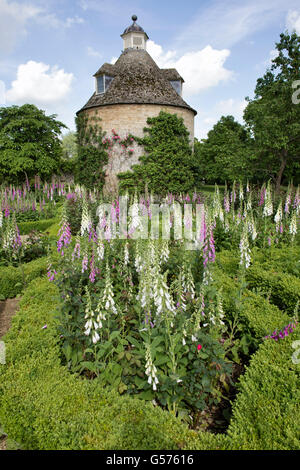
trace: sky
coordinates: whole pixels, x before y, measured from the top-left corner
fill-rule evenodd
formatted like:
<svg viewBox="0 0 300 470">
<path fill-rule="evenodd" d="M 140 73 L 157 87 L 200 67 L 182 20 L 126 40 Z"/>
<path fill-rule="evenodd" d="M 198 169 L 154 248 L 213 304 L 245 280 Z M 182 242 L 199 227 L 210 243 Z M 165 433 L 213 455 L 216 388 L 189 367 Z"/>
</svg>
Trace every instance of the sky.
<svg viewBox="0 0 300 470">
<path fill-rule="evenodd" d="M 93 75 L 104 62 L 113 63 L 122 52 L 123 42 L 120 34 L 132 23 L 131 16 L 135 13 L 138 17 L 137 23 L 148 33 L 147 51 L 161 68 L 175 67 L 185 80 L 183 87 L 183 98 L 198 113 L 195 119 L 195 135 L 199 140 L 206 137 L 208 132 L 222 115 L 233 115 L 241 124 L 247 96 L 253 97 L 256 82 L 265 72 L 276 52 L 275 44 L 280 40 L 280 33 L 295 30 L 300 35 L 300 0 L 179 0 L 61 0 L 0 0 L 0 106 L 22 105 L 31 102 L 45 111 L 47 115 L 56 114 L 58 119 L 65 123 L 71 131 L 75 130 L 75 114 L 88 100 L 93 93 L 95 84 Z"/>
</svg>

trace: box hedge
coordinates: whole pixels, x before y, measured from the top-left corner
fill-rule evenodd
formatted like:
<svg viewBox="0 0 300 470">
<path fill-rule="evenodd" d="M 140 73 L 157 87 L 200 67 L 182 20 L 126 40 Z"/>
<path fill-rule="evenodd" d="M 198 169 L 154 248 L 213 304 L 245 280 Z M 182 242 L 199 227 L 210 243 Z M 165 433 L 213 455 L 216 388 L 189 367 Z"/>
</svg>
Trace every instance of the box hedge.
<svg viewBox="0 0 300 470">
<path fill-rule="evenodd" d="M 266 271 L 257 266 L 252 266 L 247 271 L 247 281 L 250 288 L 259 290 L 264 292 L 270 296 L 270 301 L 279 307 L 279 309 L 284 310 L 289 314 L 292 315 L 298 301 L 300 301 L 300 279 L 292 275 L 284 273 L 280 271 Z"/>
<path fill-rule="evenodd" d="M 253 357 L 244 375 L 240 381 L 239 392 L 233 407 L 233 416 L 228 430 L 229 444 L 231 449 L 243 450 L 247 449 L 256 450 L 300 450 L 300 364 L 293 364 L 291 357 L 293 353 L 292 342 L 300 338 L 300 326 L 293 333 L 277 342 L 272 339 L 266 339 Z"/>
<path fill-rule="evenodd" d="M 192 431 L 171 414 L 149 403 L 126 396 L 119 396 L 114 390 L 103 390 L 96 381 L 88 381 L 71 374 L 60 363 L 58 342 L 59 338 L 56 331 L 55 307 L 58 303 L 56 288 L 46 280 L 39 279 L 32 282 L 22 299 L 19 312 L 14 318 L 12 327 L 5 338 L 7 349 L 7 366 L 0 367 L 0 421 L 8 435 L 19 443 L 26 449 L 146 449 L 217 448 L 226 447 L 226 436 L 216 436 Z"/>
<path fill-rule="evenodd" d="M 10 267 L 0 267 L 0 299 L 2 300 L 15 297 L 22 292 L 24 288 L 23 281 L 22 268 L 9 266 Z M 34 279 L 43 275 L 47 273 L 47 258 L 43 257 L 32 261 L 28 263 L 23 264 L 25 285 Z"/>
<path fill-rule="evenodd" d="M 56 223 L 57 223 L 57 219 L 53 218 L 49 219 L 23 222 L 18 223 L 18 227 L 21 235 L 25 235 L 31 233 L 29 232 L 35 231 L 44 232 Z"/>
<path fill-rule="evenodd" d="M 102 388 L 97 381 L 84 380 L 70 373 L 60 362 L 59 340 L 55 310 L 59 304 L 56 287 L 45 279 L 36 279 L 30 284 L 20 303 L 20 310 L 14 318 L 12 327 L 5 338 L 7 349 L 7 366 L 0 366 L 0 422 L 7 433 L 26 449 L 98 449 L 102 450 L 177 449 L 299 449 L 299 422 L 299 385 L 300 365 L 292 364 L 291 357 L 293 351 L 291 344 L 300 332 L 299 328 L 290 336 L 279 341 L 265 340 L 251 360 L 250 364 L 240 382 L 238 395 L 233 407 L 233 414 L 227 434 L 217 435 L 190 430 L 170 413 L 143 401 L 127 396 L 119 396 L 115 391 Z M 274 308 L 258 302 L 258 298 L 249 294 L 248 301 L 254 312 L 264 306 L 259 318 L 249 314 L 249 321 L 259 323 L 257 334 L 264 333 L 262 317 L 274 314 Z"/>
</svg>

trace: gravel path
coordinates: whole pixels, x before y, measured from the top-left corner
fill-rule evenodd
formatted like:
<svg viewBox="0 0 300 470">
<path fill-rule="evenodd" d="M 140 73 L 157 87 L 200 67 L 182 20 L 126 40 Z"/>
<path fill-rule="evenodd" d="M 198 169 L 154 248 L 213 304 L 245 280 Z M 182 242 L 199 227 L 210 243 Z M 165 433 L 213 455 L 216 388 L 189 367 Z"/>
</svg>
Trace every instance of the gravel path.
<svg viewBox="0 0 300 470">
<path fill-rule="evenodd" d="M 0 301 L 0 338 L 5 335 L 8 330 L 9 329 L 11 324 L 11 320 L 13 316 L 16 312 L 18 308 L 20 300 L 21 299 L 8 299 L 5 301 Z"/>
<path fill-rule="evenodd" d="M 0 338 L 6 334 L 11 325 L 11 319 L 18 309 L 19 305 L 20 299 L 9 299 L 5 301 L 0 301 Z M 6 438 L 3 436 L 1 436 L 1 430 L 0 433 L 0 450 L 6 450 Z"/>
</svg>

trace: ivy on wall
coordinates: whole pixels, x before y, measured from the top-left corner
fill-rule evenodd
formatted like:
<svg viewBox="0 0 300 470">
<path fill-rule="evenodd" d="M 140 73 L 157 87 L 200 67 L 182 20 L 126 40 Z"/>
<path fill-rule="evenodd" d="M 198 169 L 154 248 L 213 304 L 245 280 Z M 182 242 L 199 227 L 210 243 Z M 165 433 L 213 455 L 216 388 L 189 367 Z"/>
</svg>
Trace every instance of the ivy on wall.
<svg viewBox="0 0 300 470">
<path fill-rule="evenodd" d="M 78 154 L 75 172 L 75 182 L 84 185 L 89 189 L 97 189 L 102 190 L 105 182 L 105 173 L 103 170 L 104 165 L 106 165 L 108 161 L 107 145 L 103 142 L 105 135 L 100 125 L 101 118 L 97 117 L 97 113 L 89 118 L 85 115 L 81 114 L 76 117 L 77 137 Z"/>
</svg>

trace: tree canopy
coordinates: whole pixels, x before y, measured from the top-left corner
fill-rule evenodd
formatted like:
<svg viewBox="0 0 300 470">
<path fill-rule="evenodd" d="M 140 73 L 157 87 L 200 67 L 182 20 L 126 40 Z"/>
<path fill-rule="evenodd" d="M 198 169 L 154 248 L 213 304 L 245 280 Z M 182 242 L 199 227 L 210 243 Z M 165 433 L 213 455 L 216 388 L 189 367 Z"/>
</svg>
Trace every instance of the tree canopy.
<svg viewBox="0 0 300 470">
<path fill-rule="evenodd" d="M 78 154 L 77 143 L 77 137 L 76 132 L 69 132 L 63 136 L 61 140 L 62 144 L 62 154 L 63 158 L 68 159 L 74 159 L 76 158 Z"/>
<path fill-rule="evenodd" d="M 30 177 L 38 174 L 43 178 L 48 178 L 54 173 L 59 171 L 62 152 L 61 145 L 59 138 L 62 129 L 67 127 L 61 122 L 56 120 L 56 115 L 47 116 L 44 111 L 31 104 L 26 104 L 20 107 L 16 106 L 0 108 L 0 178 L 8 181 L 15 182 L 24 180 L 25 176 Z"/>
<path fill-rule="evenodd" d="M 132 166 L 132 171 L 123 172 L 118 175 L 120 182 L 120 190 L 134 190 L 143 191 L 147 183 L 148 189 L 159 195 L 163 195 L 169 192 L 176 193 L 187 192 L 193 189 L 194 183 L 193 163 L 192 148 L 189 139 L 189 133 L 184 124 L 183 119 L 178 117 L 176 114 L 172 114 L 161 111 L 158 116 L 146 119 L 149 127 L 144 128 L 145 136 L 140 139 L 136 139 L 141 146 L 142 144 L 146 153 L 139 159 L 141 163 Z"/>
<path fill-rule="evenodd" d="M 252 159 L 252 140 L 249 134 L 242 125 L 235 120 L 231 115 L 221 117 L 217 124 L 214 125 L 213 129 L 208 132 L 208 136 L 200 142 L 195 140 L 195 171 L 197 175 L 197 182 L 203 179 L 207 182 L 212 183 L 232 182 L 236 180 L 243 180 L 250 179 L 252 175 L 251 163 Z"/>
<path fill-rule="evenodd" d="M 300 37 L 296 34 L 281 33 L 280 42 L 275 45 L 279 55 L 272 60 L 272 64 L 263 77 L 257 80 L 254 99 L 247 98 L 248 104 L 244 113 L 244 118 L 247 128 L 255 140 L 255 151 L 256 155 L 255 168 L 256 173 L 262 174 L 265 178 L 274 178 L 278 192 L 284 173 L 294 176 L 299 171 L 300 155 L 300 104 L 293 103 L 292 96 L 295 91 L 294 86 L 295 81 L 299 80 L 300 60 Z"/>
</svg>

